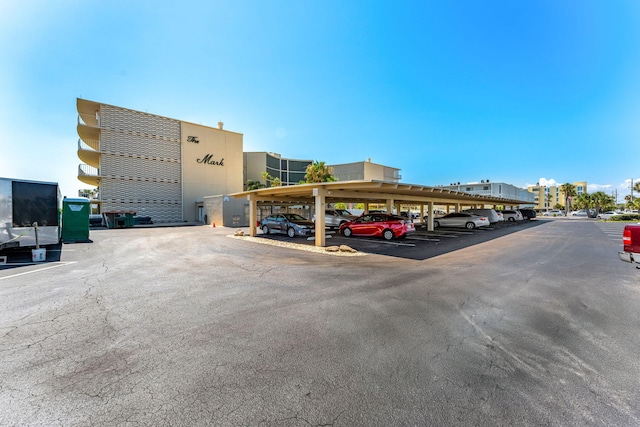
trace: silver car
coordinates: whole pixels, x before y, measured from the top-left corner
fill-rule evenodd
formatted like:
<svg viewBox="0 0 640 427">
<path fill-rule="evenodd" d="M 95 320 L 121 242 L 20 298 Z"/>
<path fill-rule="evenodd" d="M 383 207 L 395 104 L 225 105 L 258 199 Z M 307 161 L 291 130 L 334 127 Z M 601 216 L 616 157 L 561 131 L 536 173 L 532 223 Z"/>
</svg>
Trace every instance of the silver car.
<svg viewBox="0 0 640 427">
<path fill-rule="evenodd" d="M 325 227 L 335 228 L 339 228 L 342 224 L 351 221 L 359 217 L 355 215 L 352 215 L 348 210 L 335 208 L 333 209 L 325 209 Z M 315 214 L 311 220 L 315 223 L 316 218 Z"/>
<path fill-rule="evenodd" d="M 260 226 L 264 234 L 279 233 L 283 233 L 292 238 L 296 236 L 309 236 L 315 232 L 314 223 L 297 214 L 287 213 L 281 214 L 273 214 L 266 217 L 260 222 Z"/>
<path fill-rule="evenodd" d="M 454 212 L 445 215 L 439 218 L 434 218 L 434 228 L 443 227 L 456 227 L 470 229 L 474 229 L 478 227 L 484 227 L 490 225 L 489 219 L 485 216 L 480 216 L 463 212 L 456 213 Z"/>
</svg>

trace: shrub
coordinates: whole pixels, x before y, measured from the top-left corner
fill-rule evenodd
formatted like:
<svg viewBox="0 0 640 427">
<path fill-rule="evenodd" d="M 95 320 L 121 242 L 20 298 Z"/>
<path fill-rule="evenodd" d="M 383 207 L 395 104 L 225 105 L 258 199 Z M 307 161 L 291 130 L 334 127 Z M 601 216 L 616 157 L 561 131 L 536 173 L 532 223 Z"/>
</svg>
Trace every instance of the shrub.
<svg viewBox="0 0 640 427">
<path fill-rule="evenodd" d="M 620 214 L 622 215 L 617 215 L 610 218 L 610 220 L 615 221 L 631 221 L 640 220 L 640 214 Z"/>
</svg>

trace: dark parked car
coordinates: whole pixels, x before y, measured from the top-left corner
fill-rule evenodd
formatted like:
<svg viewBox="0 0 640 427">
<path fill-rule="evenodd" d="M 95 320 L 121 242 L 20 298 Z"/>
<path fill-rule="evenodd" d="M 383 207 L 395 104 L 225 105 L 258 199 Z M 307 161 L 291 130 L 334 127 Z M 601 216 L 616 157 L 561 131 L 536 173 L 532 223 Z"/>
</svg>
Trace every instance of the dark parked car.
<svg viewBox="0 0 640 427">
<path fill-rule="evenodd" d="M 137 225 L 148 225 L 153 224 L 153 222 L 149 216 L 134 216 L 134 224 Z"/>
<path fill-rule="evenodd" d="M 283 233 L 292 238 L 296 236 L 309 236 L 315 231 L 313 222 L 305 218 L 298 214 L 286 213 L 278 214 L 269 215 L 260 222 L 260 227 L 264 234 L 277 233 Z"/>
<path fill-rule="evenodd" d="M 535 218 L 536 218 L 537 214 L 534 209 L 519 209 L 522 215 L 524 220 L 529 220 Z"/>
<path fill-rule="evenodd" d="M 415 232 L 415 227 L 411 220 L 397 216 L 378 213 L 373 214 L 365 214 L 352 221 L 342 224 L 339 229 L 340 233 L 346 237 L 357 236 L 369 236 L 382 237 L 387 240 L 395 238 L 404 238 L 408 232 Z"/>
<path fill-rule="evenodd" d="M 89 215 L 90 227 L 96 227 L 103 226 L 103 218 L 101 214 L 91 214 Z"/>
</svg>

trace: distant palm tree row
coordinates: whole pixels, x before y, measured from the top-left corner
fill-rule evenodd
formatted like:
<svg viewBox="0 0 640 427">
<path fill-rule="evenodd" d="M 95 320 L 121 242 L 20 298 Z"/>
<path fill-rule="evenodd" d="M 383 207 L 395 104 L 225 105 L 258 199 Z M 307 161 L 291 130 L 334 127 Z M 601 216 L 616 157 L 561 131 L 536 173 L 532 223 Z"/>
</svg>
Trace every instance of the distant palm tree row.
<svg viewBox="0 0 640 427">
<path fill-rule="evenodd" d="M 565 193 L 565 217 L 569 213 L 572 208 L 581 209 L 585 209 L 588 217 L 595 217 L 602 211 L 614 210 L 617 208 L 615 198 L 601 191 L 590 193 L 584 193 L 577 195 L 575 185 L 566 183 L 559 186 L 559 190 Z M 632 209 L 638 209 L 640 206 L 640 197 L 633 197 L 632 195 L 625 196 L 626 203 L 626 207 Z M 640 182 L 634 185 L 633 190 L 640 196 Z M 547 202 L 550 203 L 552 199 L 551 194 L 547 194 Z"/>
</svg>

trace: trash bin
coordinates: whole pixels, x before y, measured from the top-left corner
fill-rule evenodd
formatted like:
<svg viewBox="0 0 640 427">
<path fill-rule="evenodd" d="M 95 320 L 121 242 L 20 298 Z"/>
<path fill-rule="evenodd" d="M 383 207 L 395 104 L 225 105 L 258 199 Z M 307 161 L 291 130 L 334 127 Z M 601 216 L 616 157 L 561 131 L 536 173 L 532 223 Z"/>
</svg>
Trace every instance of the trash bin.
<svg viewBox="0 0 640 427">
<path fill-rule="evenodd" d="M 108 212 L 103 212 L 105 219 L 107 227 L 111 229 L 116 228 L 129 228 L 135 225 L 134 215 L 135 217 L 136 212 L 132 211 L 110 211 Z"/>
<path fill-rule="evenodd" d="M 128 228 L 130 227 L 134 227 L 135 223 L 135 217 L 134 219 L 135 213 L 136 212 L 132 212 L 128 213 L 125 213 L 124 216 L 124 226 Z"/>
<path fill-rule="evenodd" d="M 83 242 L 90 242 L 89 235 L 89 231 L 90 225 L 89 221 L 90 209 L 90 201 L 86 198 L 63 198 L 62 221 L 62 240 L 64 243 Z"/>
</svg>

